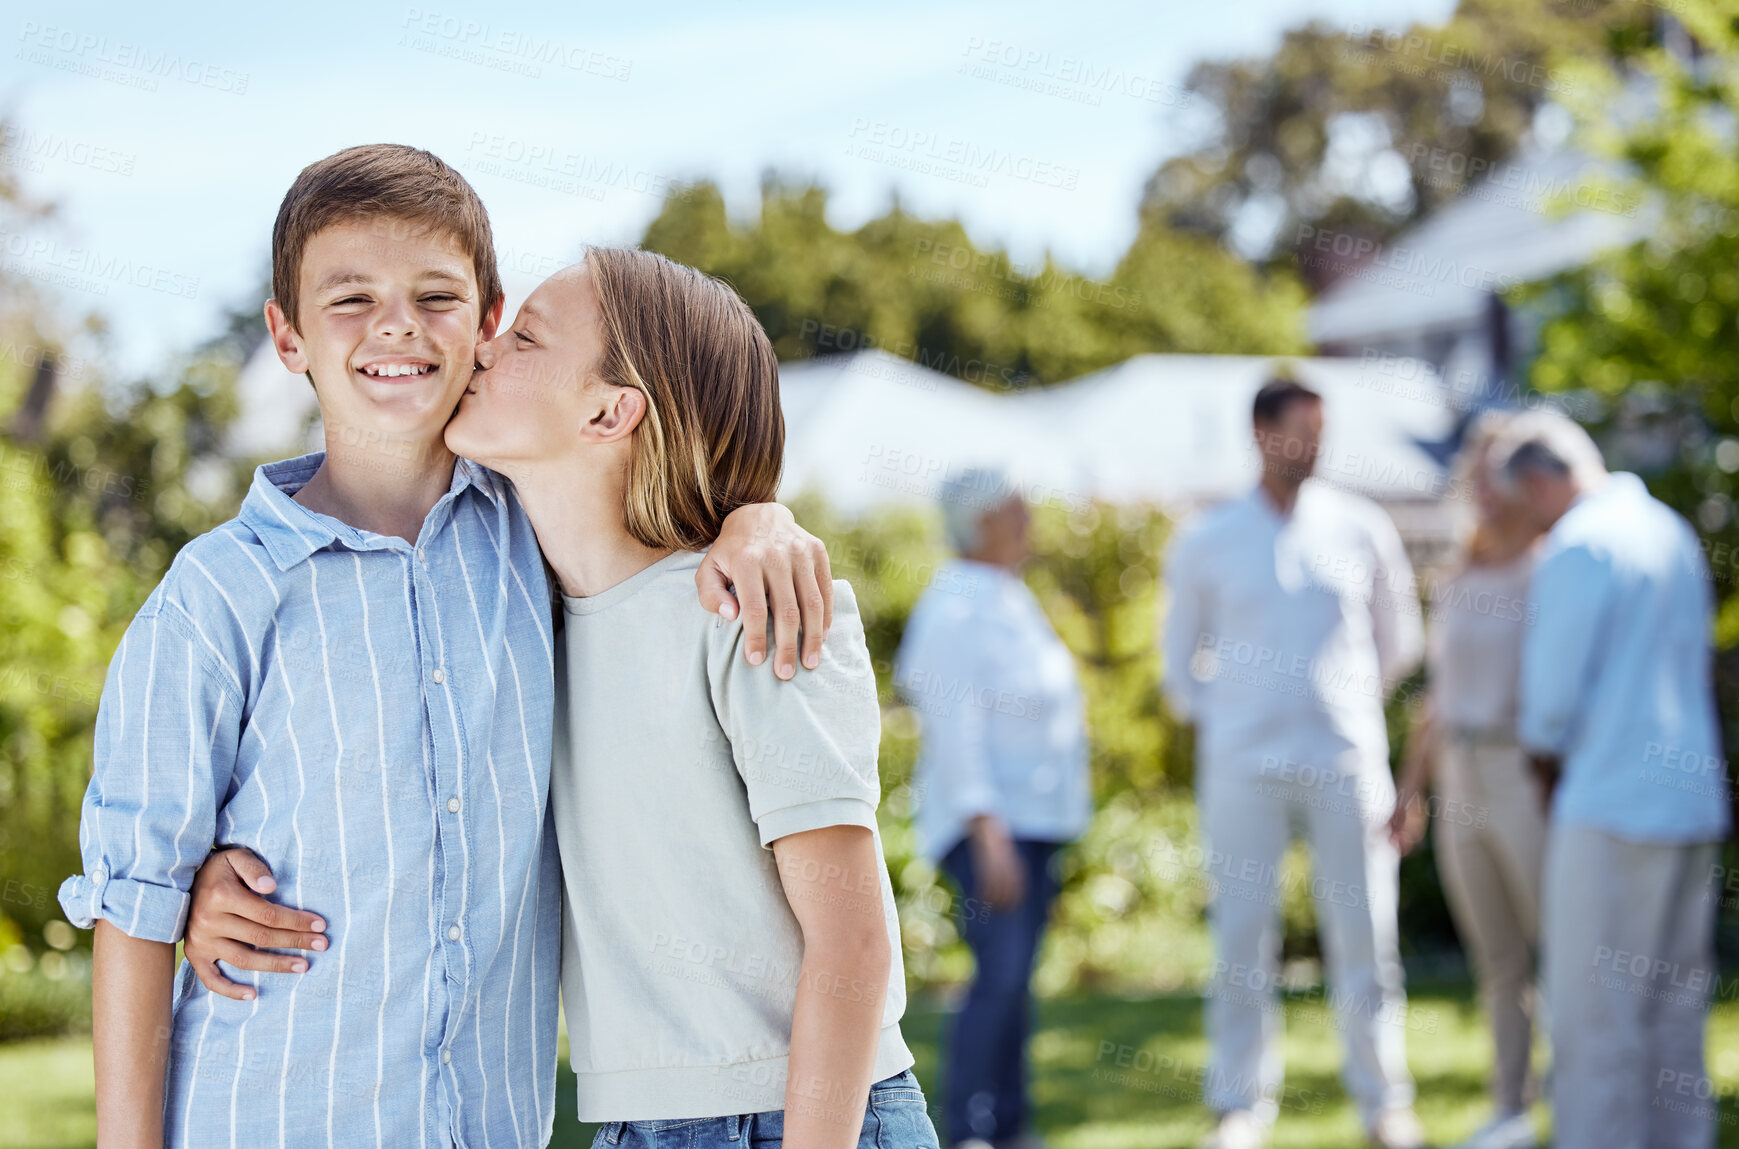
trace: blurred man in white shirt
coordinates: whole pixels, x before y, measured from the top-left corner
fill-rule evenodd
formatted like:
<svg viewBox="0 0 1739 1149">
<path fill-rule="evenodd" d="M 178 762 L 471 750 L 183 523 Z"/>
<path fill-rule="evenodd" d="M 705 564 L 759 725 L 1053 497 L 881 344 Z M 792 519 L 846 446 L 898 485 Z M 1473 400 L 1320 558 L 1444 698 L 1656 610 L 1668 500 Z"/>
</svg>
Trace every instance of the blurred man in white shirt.
<svg viewBox="0 0 1739 1149">
<path fill-rule="evenodd" d="M 1560 1149 L 1710 1149 L 1715 1143 L 1715 1111 L 1703 1057 L 1708 993 L 1719 980 L 1713 937 L 1718 846 L 1729 830 L 1729 795 L 1711 679 L 1713 611 L 1708 569 L 1695 531 L 1630 473 L 1608 474 L 1596 447 L 1579 425 L 1548 411 L 1517 418 L 1492 451 L 1493 478 L 1520 496 L 1548 536 L 1528 594 L 1537 615 L 1523 647 L 1518 733 L 1542 787 L 1550 818 L 1543 903 L 1542 963 L 1552 1028 L 1554 1143 Z"/>
<path fill-rule="evenodd" d="M 1030 977 L 1057 884 L 1054 863 L 1059 848 L 1083 832 L 1091 815 L 1083 705 L 1073 659 L 1017 572 L 1027 556 L 1028 507 L 998 472 L 973 469 L 956 476 L 941 491 L 945 529 L 959 557 L 940 568 L 911 615 L 896 662 L 895 681 L 922 722 L 922 742 L 914 780 L 919 847 L 948 873 L 961 892 L 960 927 L 976 961 L 974 980 L 950 1027 L 944 1075 L 944 1136 L 954 1145 L 1006 1149 L 1036 1143 L 1028 1127 L 1025 1048 L 1031 1027 Z"/>
<path fill-rule="evenodd" d="M 1264 1144 L 1282 1101 L 1281 1007 L 1275 993 L 1280 945 L 1281 861 L 1294 832 L 1309 840 L 1315 870 L 1310 890 L 1323 932 L 1328 984 L 1346 1049 L 1342 1077 L 1375 1146 L 1410 1149 L 1423 1141 L 1405 1054 L 1406 1005 L 1397 936 L 1398 857 L 1384 829 L 1395 802 L 1383 708 L 1388 693 L 1420 660 L 1424 643 L 1412 571 L 1393 523 L 1377 505 L 1312 478 L 1324 423 L 1321 396 L 1292 380 L 1275 378 L 1259 390 L 1252 411 L 1263 472 L 1255 490 L 1196 517 L 1176 538 L 1165 561 L 1170 603 L 1164 626 L 1165 690 L 1175 714 L 1196 727 L 1196 791 L 1213 898 L 1208 912 L 1217 961 L 1205 1008 L 1210 1051 L 1204 1099 L 1220 1118 L 1205 1146 L 1234 1149 Z"/>
</svg>

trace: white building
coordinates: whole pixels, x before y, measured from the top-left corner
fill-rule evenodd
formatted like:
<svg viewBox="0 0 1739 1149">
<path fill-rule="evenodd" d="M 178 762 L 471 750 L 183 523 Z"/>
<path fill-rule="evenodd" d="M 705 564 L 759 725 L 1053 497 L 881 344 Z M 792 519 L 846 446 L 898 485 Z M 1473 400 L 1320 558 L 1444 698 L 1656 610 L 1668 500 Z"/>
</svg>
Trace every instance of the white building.
<svg viewBox="0 0 1739 1149">
<path fill-rule="evenodd" d="M 1093 500 L 1155 503 L 1177 515 L 1248 489 L 1256 480 L 1258 461 L 1251 434 L 1251 405 L 1256 389 L 1282 365 L 1325 398 L 1326 427 L 1317 476 L 1387 506 L 1420 559 L 1431 561 L 1453 534 L 1455 508 L 1443 504 L 1448 475 L 1440 446 L 1452 432 L 1465 399 L 1445 392 L 1429 364 L 1386 357 L 1279 359 L 1255 356 L 1145 355 L 1071 382 L 1015 394 L 993 393 L 880 351 L 868 351 L 784 365 L 780 371 L 787 440 L 782 498 L 813 491 L 845 513 L 861 513 L 886 504 L 931 504 L 944 478 L 975 466 L 994 466 L 1006 472 L 1032 502 L 1070 506 Z"/>
<path fill-rule="evenodd" d="M 1508 307 L 1500 293 L 1586 265 L 1601 253 L 1644 237 L 1655 209 L 1620 195 L 1617 168 L 1567 147 L 1550 151 L 1525 150 L 1472 185 L 1465 193 L 1387 243 L 1373 248 L 1343 233 L 1319 232 L 1306 236 L 1299 258 L 1340 277 L 1316 297 L 1306 317 L 1309 336 L 1321 354 L 1360 357 L 1375 353 L 1421 359 L 1436 367 L 1441 377 L 1456 391 L 1482 390 L 1492 402 L 1511 405 L 1526 397 L 1525 368 L 1534 355 L 1540 316 Z"/>
</svg>

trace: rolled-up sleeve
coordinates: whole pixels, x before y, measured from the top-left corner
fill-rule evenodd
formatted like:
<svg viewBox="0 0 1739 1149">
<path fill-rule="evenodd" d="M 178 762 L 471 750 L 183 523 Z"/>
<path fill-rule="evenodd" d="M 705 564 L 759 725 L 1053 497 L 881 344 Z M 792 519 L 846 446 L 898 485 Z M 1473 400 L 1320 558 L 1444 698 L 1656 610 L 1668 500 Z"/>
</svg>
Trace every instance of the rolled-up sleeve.
<svg viewBox="0 0 1739 1149">
<path fill-rule="evenodd" d="M 799 668 L 790 682 L 774 677 L 771 658 L 759 666 L 749 666 L 741 653 L 741 623 L 722 623 L 707 657 L 714 711 L 731 747 L 733 760 L 746 788 L 750 810 L 764 847 L 789 834 L 836 825 L 860 825 L 875 830 L 875 810 L 880 798 L 878 765 L 880 713 L 874 674 L 854 594 L 847 582 L 835 579 L 834 616 L 816 670 Z"/>
<path fill-rule="evenodd" d="M 1584 701 L 1589 695 L 1596 645 L 1606 628 L 1605 617 L 1611 599 L 1612 573 L 1609 565 L 1584 547 L 1569 547 L 1549 553 L 1536 568 L 1529 589 L 1529 609 L 1534 618 L 1524 641 L 1519 699 L 1518 738 L 1527 751 L 1563 757 L 1582 721 Z"/>
<path fill-rule="evenodd" d="M 237 681 L 191 619 L 172 606 L 153 605 L 134 619 L 112 660 L 98 710 L 93 749 L 93 773 L 81 807 L 80 844 L 84 872 L 64 880 L 58 898 L 71 924 L 90 929 L 99 917 L 141 941 L 178 942 L 184 930 L 193 875 L 212 847 L 218 807 L 232 776 L 241 723 Z"/>
</svg>

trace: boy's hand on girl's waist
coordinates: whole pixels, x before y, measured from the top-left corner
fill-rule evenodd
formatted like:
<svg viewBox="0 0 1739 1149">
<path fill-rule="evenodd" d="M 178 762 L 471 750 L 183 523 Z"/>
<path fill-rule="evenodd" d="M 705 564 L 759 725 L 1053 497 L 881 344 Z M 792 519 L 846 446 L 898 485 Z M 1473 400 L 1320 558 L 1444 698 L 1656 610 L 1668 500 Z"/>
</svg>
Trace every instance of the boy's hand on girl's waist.
<svg viewBox="0 0 1739 1149">
<path fill-rule="evenodd" d="M 203 984 L 212 992 L 235 1000 L 253 1000 L 255 988 L 228 980 L 217 966 L 219 959 L 236 969 L 298 974 L 308 968 L 308 959 L 299 955 L 267 952 L 282 949 L 322 951 L 327 948 L 326 923 L 317 914 L 278 905 L 263 897 L 277 888 L 269 867 L 246 848 L 235 847 L 213 852 L 200 867 L 193 884 L 183 954 Z"/>
</svg>

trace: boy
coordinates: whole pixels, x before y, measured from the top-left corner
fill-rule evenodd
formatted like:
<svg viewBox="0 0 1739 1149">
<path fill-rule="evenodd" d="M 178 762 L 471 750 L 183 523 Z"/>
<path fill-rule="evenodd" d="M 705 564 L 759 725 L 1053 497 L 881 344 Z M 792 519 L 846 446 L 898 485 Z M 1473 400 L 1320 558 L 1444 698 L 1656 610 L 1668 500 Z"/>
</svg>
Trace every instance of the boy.
<svg viewBox="0 0 1739 1149">
<path fill-rule="evenodd" d="M 487 214 L 464 178 L 426 151 L 383 145 L 349 149 L 305 168 L 283 201 L 273 233 L 274 297 L 265 312 L 281 361 L 314 383 L 323 415 L 327 452 L 260 467 L 237 518 L 187 545 L 134 620 L 113 660 L 99 710 L 93 775 L 80 824 L 85 870 L 60 889 L 69 921 L 96 929 L 93 995 L 100 1138 L 103 1144 L 543 1144 L 552 1126 L 560 876 L 552 836 L 545 836 L 554 658 L 548 588 L 536 540 L 511 488 L 495 474 L 447 452 L 441 434 L 471 374 L 476 341 L 494 336 L 503 305 Z M 272 859 L 290 902 L 332 907 L 329 954 L 305 973 L 252 974 L 237 1001 L 206 991 L 188 965 L 172 970 L 195 871 L 219 841 Z M 753 557 L 770 552 L 778 599 L 792 600 L 785 560 L 814 553 L 770 506 L 740 511 L 720 545 L 750 614 L 761 588 Z"/>
</svg>

